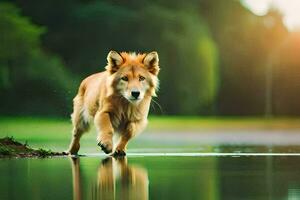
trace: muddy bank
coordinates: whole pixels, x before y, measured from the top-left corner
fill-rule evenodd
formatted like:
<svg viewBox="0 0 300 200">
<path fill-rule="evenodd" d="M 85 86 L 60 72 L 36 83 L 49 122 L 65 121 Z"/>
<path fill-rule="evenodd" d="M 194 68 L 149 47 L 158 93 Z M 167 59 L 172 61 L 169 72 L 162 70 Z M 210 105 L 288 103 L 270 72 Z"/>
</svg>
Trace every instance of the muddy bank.
<svg viewBox="0 0 300 200">
<path fill-rule="evenodd" d="M 20 157 L 39 157 L 43 158 L 45 157 L 60 156 L 65 155 L 61 152 L 54 152 L 50 150 L 46 150 L 41 148 L 39 149 L 34 149 L 29 146 L 26 143 L 24 144 L 17 141 L 14 138 L 10 137 L 3 137 L 5 138 L 0 138 L 0 158 Z"/>
</svg>

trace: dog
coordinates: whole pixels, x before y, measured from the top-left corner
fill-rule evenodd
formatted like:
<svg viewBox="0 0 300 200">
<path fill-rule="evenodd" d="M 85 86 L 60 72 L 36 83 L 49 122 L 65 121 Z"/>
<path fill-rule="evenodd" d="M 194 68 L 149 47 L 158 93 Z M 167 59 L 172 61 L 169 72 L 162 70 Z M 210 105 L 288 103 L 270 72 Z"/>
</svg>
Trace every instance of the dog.
<svg viewBox="0 0 300 200">
<path fill-rule="evenodd" d="M 90 124 L 93 121 L 98 133 L 97 139 L 97 143 L 106 154 L 111 154 L 114 156 L 126 156 L 126 147 L 130 139 L 142 131 L 147 126 L 147 118 L 152 97 L 156 96 L 159 84 L 158 75 L 160 70 L 158 53 L 154 51 L 147 54 L 140 54 L 123 52 L 119 53 L 115 51 L 109 51 L 107 58 L 107 64 L 105 71 L 89 76 L 81 82 L 78 93 L 73 100 L 73 112 L 71 116 L 73 127 L 71 142 L 67 154 L 77 154 L 80 148 L 80 139 L 83 134 L 89 130 Z M 116 132 L 119 136 L 119 140 L 114 149 L 113 137 Z"/>
</svg>

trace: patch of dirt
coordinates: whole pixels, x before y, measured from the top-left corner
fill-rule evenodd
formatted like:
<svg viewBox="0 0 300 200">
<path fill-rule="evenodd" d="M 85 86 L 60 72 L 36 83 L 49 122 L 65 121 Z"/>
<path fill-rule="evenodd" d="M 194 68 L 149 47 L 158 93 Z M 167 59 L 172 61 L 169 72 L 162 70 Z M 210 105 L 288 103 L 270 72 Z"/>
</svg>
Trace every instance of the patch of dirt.
<svg viewBox="0 0 300 200">
<path fill-rule="evenodd" d="M 61 156 L 66 155 L 62 152 L 54 152 L 50 150 L 41 149 L 34 149 L 30 147 L 29 147 L 27 143 L 23 144 L 17 141 L 12 137 L 3 137 L 5 138 L 0 138 L 0 158 L 15 157 L 43 157 Z"/>
</svg>

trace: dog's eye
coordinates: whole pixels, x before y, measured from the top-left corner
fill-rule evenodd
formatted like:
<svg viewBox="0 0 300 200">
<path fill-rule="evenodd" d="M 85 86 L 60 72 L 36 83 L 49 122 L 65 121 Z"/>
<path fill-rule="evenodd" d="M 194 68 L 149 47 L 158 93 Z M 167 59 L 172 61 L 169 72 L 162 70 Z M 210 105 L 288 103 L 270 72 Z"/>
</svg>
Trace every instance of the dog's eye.
<svg viewBox="0 0 300 200">
<path fill-rule="evenodd" d="M 139 77 L 139 81 L 144 81 L 145 79 L 145 77 L 141 76 Z"/>
<path fill-rule="evenodd" d="M 121 78 L 123 81 L 128 81 L 128 77 L 126 76 L 125 76 Z"/>
</svg>

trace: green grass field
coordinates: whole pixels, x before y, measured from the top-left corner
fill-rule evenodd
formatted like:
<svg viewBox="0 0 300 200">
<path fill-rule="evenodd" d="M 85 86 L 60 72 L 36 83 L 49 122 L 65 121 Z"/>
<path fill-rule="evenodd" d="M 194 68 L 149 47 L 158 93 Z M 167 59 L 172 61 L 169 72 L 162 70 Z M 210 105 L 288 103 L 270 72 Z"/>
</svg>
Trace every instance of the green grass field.
<svg viewBox="0 0 300 200">
<path fill-rule="evenodd" d="M 147 130 L 153 132 L 158 132 L 166 130 L 171 131 L 176 131 L 196 129 L 296 129 L 300 128 L 300 118 L 277 118 L 273 119 L 255 118 L 210 118 L 188 117 L 150 117 Z M 71 121 L 68 119 L 40 118 L 24 117 L 0 117 L 0 137 L 7 136 L 13 136 L 17 138 L 25 139 L 27 138 L 39 140 L 50 139 L 62 139 L 69 138 L 72 128 Z M 91 132 L 95 131 L 93 127 Z"/>
<path fill-rule="evenodd" d="M 189 117 L 149 117 L 149 124 L 146 130 L 154 134 L 159 134 L 165 131 L 172 132 L 191 130 L 219 130 L 217 131 L 239 129 L 243 130 L 260 129 L 300 129 L 300 118 L 278 118 L 273 119 L 253 118 L 211 118 Z M 69 119 L 38 118 L 12 117 L 0 117 L 0 137 L 11 136 L 22 142 L 26 142 L 35 147 L 43 147 L 61 151 L 67 147 L 71 136 L 72 125 Z M 89 133 L 82 138 L 82 144 L 86 143 L 87 144 L 81 146 L 90 146 L 95 143 L 96 133 L 94 126 Z"/>
</svg>

